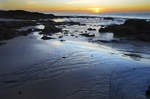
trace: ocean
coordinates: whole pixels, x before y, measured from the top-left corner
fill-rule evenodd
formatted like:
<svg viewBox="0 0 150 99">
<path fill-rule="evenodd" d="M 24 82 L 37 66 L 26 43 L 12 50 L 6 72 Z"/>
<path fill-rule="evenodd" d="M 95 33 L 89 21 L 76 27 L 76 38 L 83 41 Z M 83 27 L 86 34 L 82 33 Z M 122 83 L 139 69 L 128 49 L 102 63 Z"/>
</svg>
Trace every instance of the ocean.
<svg viewBox="0 0 150 99">
<path fill-rule="evenodd" d="M 73 12 L 59 11 L 52 11 L 50 12 L 44 12 L 46 13 L 50 13 L 54 14 L 58 16 L 91 16 L 106 17 L 113 17 L 126 18 L 130 18 L 145 19 L 150 19 L 150 11 L 138 12 L 111 12 L 99 13 L 95 13 L 81 12 Z"/>
</svg>

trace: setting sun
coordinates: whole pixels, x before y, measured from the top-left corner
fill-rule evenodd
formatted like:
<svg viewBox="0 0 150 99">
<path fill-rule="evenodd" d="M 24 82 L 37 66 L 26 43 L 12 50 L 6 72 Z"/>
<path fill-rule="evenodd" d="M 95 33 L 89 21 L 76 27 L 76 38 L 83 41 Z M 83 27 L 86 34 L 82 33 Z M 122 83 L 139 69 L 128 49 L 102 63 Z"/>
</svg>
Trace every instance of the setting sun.
<svg viewBox="0 0 150 99">
<path fill-rule="evenodd" d="M 71 11 L 76 12 L 74 11 L 85 12 L 91 12 L 95 13 L 106 12 L 123 11 L 150 11 L 150 0 L 117 0 L 58 0 L 60 1 L 54 0 L 0 0 L 0 9 L 11 10 L 21 9 L 24 10 L 47 11 Z"/>
<path fill-rule="evenodd" d="M 101 11 L 104 9 L 100 8 L 89 8 L 89 10 L 95 13 L 99 13 L 104 11 Z"/>
</svg>

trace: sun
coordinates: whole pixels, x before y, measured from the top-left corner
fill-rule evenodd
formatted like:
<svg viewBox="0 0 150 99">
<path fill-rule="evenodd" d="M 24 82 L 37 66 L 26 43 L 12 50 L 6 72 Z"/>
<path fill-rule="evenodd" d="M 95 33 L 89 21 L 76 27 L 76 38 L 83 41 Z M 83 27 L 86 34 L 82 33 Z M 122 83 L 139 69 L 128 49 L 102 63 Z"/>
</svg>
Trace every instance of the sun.
<svg viewBox="0 0 150 99">
<path fill-rule="evenodd" d="M 102 12 L 102 8 L 89 8 L 89 10 L 95 13 L 99 13 Z"/>
</svg>

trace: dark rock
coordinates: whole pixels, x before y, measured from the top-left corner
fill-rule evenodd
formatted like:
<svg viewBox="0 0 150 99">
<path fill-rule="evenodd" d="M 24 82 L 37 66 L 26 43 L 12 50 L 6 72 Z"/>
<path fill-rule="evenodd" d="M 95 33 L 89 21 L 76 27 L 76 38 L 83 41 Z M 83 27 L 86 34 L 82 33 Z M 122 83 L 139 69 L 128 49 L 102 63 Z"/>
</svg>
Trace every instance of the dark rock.
<svg viewBox="0 0 150 99">
<path fill-rule="evenodd" d="M 59 41 L 64 42 L 66 40 L 61 40 Z"/>
<path fill-rule="evenodd" d="M 83 34 L 79 34 L 86 37 L 94 37 L 96 35 L 94 34 L 89 34 L 85 33 Z"/>
<path fill-rule="evenodd" d="M 147 20 L 137 19 L 131 19 L 127 20 L 124 24 L 120 25 L 111 25 L 104 28 L 102 28 L 98 31 L 101 32 L 112 32 L 116 35 L 114 36 L 121 37 L 128 37 L 132 38 L 132 37 L 137 39 L 140 40 L 146 41 L 150 41 L 150 22 L 145 21 Z"/>
<path fill-rule="evenodd" d="M 9 18 L 22 19 L 26 19 L 23 21 L 24 20 L 20 21 L 3 22 L 0 22 L 0 40 L 6 40 L 11 39 L 18 36 L 23 35 L 25 36 L 34 31 L 41 31 L 40 35 L 41 34 L 47 35 L 51 35 L 55 33 L 62 32 L 62 29 L 57 27 L 57 23 L 51 20 L 50 19 L 50 18 L 54 18 L 56 16 L 49 14 L 45 14 L 34 12 L 29 12 L 21 10 L 18 10 L 14 11 L 0 11 L 0 18 Z M 34 26 L 39 24 L 41 24 L 45 26 L 45 28 L 43 29 L 29 29 L 25 31 L 20 31 L 17 29 L 19 29 L 23 27 L 30 26 Z M 39 20 L 37 21 L 32 21 L 32 19 Z M 46 19 L 47 18 L 49 19 Z M 29 20 L 26 20 L 27 19 Z"/>
<path fill-rule="evenodd" d="M 67 30 L 63 30 L 64 34 L 68 34 L 69 31 Z"/>
<path fill-rule="evenodd" d="M 112 41 L 104 40 L 97 40 L 104 43 L 110 43 Z"/>
<path fill-rule="evenodd" d="M 105 25 L 101 25 L 100 24 L 101 28 L 105 28 Z"/>
<path fill-rule="evenodd" d="M 39 29 L 35 28 L 37 29 L 33 29 L 33 31 L 42 31 L 44 29 Z"/>
<path fill-rule="evenodd" d="M 64 58 L 68 58 L 66 57 L 61 57 Z"/>
<path fill-rule="evenodd" d="M 7 44 L 4 42 L 0 42 L 0 46 L 5 45 L 3 44 Z"/>
<path fill-rule="evenodd" d="M 71 36 L 76 36 L 73 34 L 71 34 Z"/>
<path fill-rule="evenodd" d="M 80 26 L 86 26 L 86 24 L 80 24 Z"/>
<path fill-rule="evenodd" d="M 46 40 L 55 39 L 55 38 L 44 36 L 40 39 Z"/>
<path fill-rule="evenodd" d="M 74 36 L 77 38 L 78 38 L 78 36 Z"/>
<path fill-rule="evenodd" d="M 45 29 L 43 29 L 41 34 L 45 34 L 50 35 L 55 33 L 62 32 L 62 29 L 60 28 L 58 28 L 54 25 L 48 25 L 50 26 L 45 26 Z"/>
<path fill-rule="evenodd" d="M 55 25 L 70 25 L 68 26 L 75 25 L 80 25 L 80 22 L 56 22 Z"/>
<path fill-rule="evenodd" d="M 146 97 L 150 98 L 150 86 L 149 86 L 145 93 Z"/>
<path fill-rule="evenodd" d="M 26 31 L 19 31 L 16 29 L 19 29 L 23 27 L 30 26 L 35 26 L 36 24 L 36 22 L 32 21 L 21 21 L 13 22 L 15 21 L 11 22 L 0 22 L 0 40 L 6 40 L 16 37 L 16 36 L 25 35 L 29 34 L 30 30 Z"/>
<path fill-rule="evenodd" d="M 63 36 L 59 36 L 58 38 L 63 38 Z"/>
<path fill-rule="evenodd" d="M 30 20 L 45 19 L 48 18 L 55 18 L 55 16 L 51 14 L 45 14 L 36 12 L 32 12 L 21 10 L 11 10 L 7 11 L 0 11 L 0 18 L 4 18 L 19 19 L 23 19 L 27 20 L 25 19 Z"/>
<path fill-rule="evenodd" d="M 96 31 L 96 29 L 90 28 L 87 29 L 90 31 Z"/>
<path fill-rule="evenodd" d="M 42 31 L 41 35 L 42 34 L 45 34 L 50 35 L 55 33 L 62 32 L 62 29 L 57 27 L 56 26 L 56 22 L 54 22 L 50 20 L 48 21 L 40 21 L 45 27 Z"/>
<path fill-rule="evenodd" d="M 104 20 L 113 20 L 115 18 L 109 17 L 104 17 Z"/>
<path fill-rule="evenodd" d="M 124 55 L 132 57 L 134 57 L 143 58 L 141 56 L 133 53 L 128 53 L 130 54 L 124 54 Z"/>
</svg>

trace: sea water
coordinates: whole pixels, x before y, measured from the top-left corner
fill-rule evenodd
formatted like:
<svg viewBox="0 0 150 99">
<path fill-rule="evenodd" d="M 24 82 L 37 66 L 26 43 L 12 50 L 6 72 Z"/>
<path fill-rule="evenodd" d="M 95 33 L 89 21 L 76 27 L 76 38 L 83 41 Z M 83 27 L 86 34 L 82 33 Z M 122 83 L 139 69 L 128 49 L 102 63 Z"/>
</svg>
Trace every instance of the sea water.
<svg viewBox="0 0 150 99">
<path fill-rule="evenodd" d="M 145 19 L 150 19 L 150 11 L 143 11 L 129 12 L 107 12 L 97 13 L 83 12 L 73 12 L 69 11 L 71 12 L 65 11 L 51 11 L 49 12 L 44 12 L 46 13 L 50 13 L 54 14 L 58 16 L 90 16 L 105 17 L 113 17 L 117 18 L 115 17 L 124 18 L 130 18 Z"/>
</svg>

